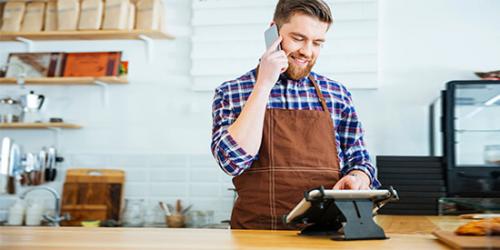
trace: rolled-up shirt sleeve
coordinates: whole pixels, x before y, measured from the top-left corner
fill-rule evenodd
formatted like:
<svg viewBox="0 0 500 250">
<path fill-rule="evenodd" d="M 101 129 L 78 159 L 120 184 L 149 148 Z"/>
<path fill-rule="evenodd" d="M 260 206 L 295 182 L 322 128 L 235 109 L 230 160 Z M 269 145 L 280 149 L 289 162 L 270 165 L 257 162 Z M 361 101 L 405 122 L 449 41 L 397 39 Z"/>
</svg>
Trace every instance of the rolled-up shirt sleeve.
<svg viewBox="0 0 500 250">
<path fill-rule="evenodd" d="M 228 132 L 228 128 L 236 119 L 238 114 L 235 113 L 230 104 L 229 97 L 228 95 L 224 95 L 224 92 L 218 87 L 215 92 L 212 108 L 213 121 L 212 134 L 211 150 L 214 157 L 223 171 L 229 175 L 233 176 L 237 176 L 241 174 L 250 167 L 255 157 L 249 154 L 242 148 L 238 144 Z"/>
<path fill-rule="evenodd" d="M 381 185 L 377 177 L 377 170 L 371 162 L 369 154 L 365 146 L 363 136 L 364 133 L 356 112 L 352 102 L 351 94 L 346 90 L 347 95 L 344 98 L 346 106 L 343 110 L 342 115 L 337 130 L 339 134 L 340 142 L 345 161 L 341 173 L 345 175 L 354 170 L 360 170 L 366 173 L 371 178 L 371 188 L 379 188 Z"/>
</svg>

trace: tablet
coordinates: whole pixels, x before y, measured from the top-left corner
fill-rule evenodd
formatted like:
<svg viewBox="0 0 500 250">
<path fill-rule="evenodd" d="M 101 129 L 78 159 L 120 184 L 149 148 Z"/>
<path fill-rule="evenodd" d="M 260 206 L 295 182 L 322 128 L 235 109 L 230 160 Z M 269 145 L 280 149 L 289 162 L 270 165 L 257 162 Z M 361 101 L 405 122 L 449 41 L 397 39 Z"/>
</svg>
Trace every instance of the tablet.
<svg viewBox="0 0 500 250">
<path fill-rule="evenodd" d="M 338 200 L 366 199 L 373 201 L 375 206 L 374 208 L 374 212 L 382 207 L 375 203 L 390 199 L 393 194 L 388 190 L 324 190 L 324 196 L 322 195 L 320 190 L 315 189 L 308 192 L 308 200 L 313 200 L 316 198 L 324 198 Z M 285 218 L 286 223 L 290 223 L 296 218 L 300 216 L 306 212 L 311 206 L 311 202 L 303 198 L 292 210 Z"/>
</svg>

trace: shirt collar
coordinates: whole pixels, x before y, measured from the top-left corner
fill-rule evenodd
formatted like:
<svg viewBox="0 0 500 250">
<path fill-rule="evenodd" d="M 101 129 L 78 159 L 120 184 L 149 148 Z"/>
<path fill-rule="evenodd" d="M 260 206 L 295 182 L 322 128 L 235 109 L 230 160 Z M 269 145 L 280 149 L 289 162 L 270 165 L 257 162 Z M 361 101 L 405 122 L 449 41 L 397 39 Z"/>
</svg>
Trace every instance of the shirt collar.
<svg viewBox="0 0 500 250">
<path fill-rule="evenodd" d="M 298 80 L 294 80 L 289 78 L 285 73 L 281 73 L 278 82 L 278 84 L 291 84 L 299 86 L 303 86 L 309 82 L 308 76 L 302 78 Z M 312 76 L 311 74 L 310 72 L 310 76 Z"/>
<path fill-rule="evenodd" d="M 309 81 L 309 77 L 310 75 L 313 79 L 314 77 L 314 76 L 312 72 L 310 72 L 309 76 L 304 77 L 298 80 L 294 80 L 289 78 L 285 73 L 280 74 L 280 75 L 276 84 L 283 85 L 290 84 L 294 84 L 298 86 L 303 86 L 303 85 L 308 83 Z M 254 79 L 258 78 L 257 77 L 258 71 L 258 67 L 257 67 L 253 70 L 254 74 Z"/>
</svg>

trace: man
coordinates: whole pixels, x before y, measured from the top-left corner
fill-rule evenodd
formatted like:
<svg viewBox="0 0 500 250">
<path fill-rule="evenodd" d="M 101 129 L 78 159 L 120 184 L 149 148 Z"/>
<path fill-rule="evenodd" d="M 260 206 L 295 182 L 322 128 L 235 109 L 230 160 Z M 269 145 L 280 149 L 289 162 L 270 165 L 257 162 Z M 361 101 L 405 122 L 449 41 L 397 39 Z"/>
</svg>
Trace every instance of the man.
<svg viewBox="0 0 500 250">
<path fill-rule="evenodd" d="M 276 7 L 273 21 L 279 28 L 280 38 L 261 56 L 259 67 L 234 80 L 224 83 L 217 88 L 213 104 L 213 140 L 211 146 L 214 156 L 223 170 L 232 176 L 238 195 L 231 217 L 231 227 L 237 229 L 287 229 L 280 218 L 287 213 L 303 198 L 304 191 L 321 186 L 337 189 L 362 189 L 377 188 L 381 185 L 376 178 L 376 170 L 370 162 L 369 155 L 364 146 L 362 128 L 352 104 L 351 95 L 343 85 L 311 71 L 316 61 L 328 30 L 333 20 L 328 5 L 321 0 L 280 0 Z M 276 50 L 281 43 L 282 50 Z"/>
</svg>

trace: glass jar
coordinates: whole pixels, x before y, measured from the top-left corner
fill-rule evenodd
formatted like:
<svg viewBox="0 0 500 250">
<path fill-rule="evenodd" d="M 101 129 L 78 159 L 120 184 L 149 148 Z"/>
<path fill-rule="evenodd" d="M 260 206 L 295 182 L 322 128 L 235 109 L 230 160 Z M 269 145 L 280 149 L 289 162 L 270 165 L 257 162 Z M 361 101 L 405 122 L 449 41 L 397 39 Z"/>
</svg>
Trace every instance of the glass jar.
<svg viewBox="0 0 500 250">
<path fill-rule="evenodd" d="M 193 210 L 187 213 L 187 226 L 189 227 L 196 228 L 200 228 L 206 225 L 206 216 L 204 212 L 200 210 Z"/>
<path fill-rule="evenodd" d="M 500 165 L 500 145 L 486 145 L 484 149 L 484 155 L 485 163 L 490 164 L 496 165 Z"/>
<path fill-rule="evenodd" d="M 142 199 L 125 199 L 125 210 L 124 208 L 122 219 L 124 228 L 125 227 L 142 227 L 144 224 L 144 200 Z"/>
<path fill-rule="evenodd" d="M 211 225 L 214 224 L 214 216 L 215 212 L 212 210 L 207 210 L 205 211 L 207 218 L 207 225 Z"/>
<path fill-rule="evenodd" d="M 159 207 L 157 202 L 156 202 L 148 204 L 145 210 L 144 221 L 144 227 L 155 227 L 164 226 L 165 220 L 165 214 L 161 208 Z"/>
<path fill-rule="evenodd" d="M 194 210 L 187 213 L 187 225 L 188 227 L 197 228 L 204 228 L 213 224 L 214 224 L 214 211 L 212 210 Z"/>
</svg>

